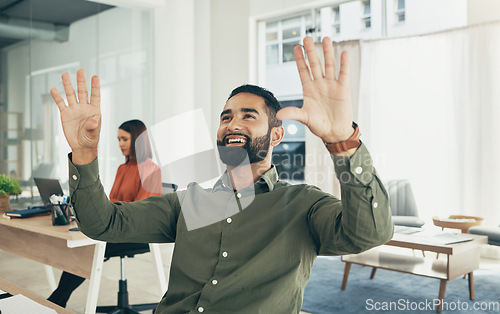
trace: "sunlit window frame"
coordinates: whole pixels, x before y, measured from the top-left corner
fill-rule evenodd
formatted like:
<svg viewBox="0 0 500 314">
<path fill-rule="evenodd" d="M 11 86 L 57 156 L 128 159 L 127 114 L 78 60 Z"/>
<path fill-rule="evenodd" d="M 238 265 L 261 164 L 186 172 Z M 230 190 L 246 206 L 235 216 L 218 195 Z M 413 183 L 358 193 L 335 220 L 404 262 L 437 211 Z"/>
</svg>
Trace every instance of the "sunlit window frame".
<svg viewBox="0 0 500 314">
<path fill-rule="evenodd" d="M 394 5 L 395 3 L 395 23 L 404 23 L 406 20 L 406 1 L 404 0 L 395 0 Z M 400 7 L 400 3 L 402 3 L 402 7 Z"/>
<path fill-rule="evenodd" d="M 363 1 L 362 2 L 362 11 L 363 9 L 362 15 L 362 19 L 361 17 L 363 29 L 365 29 L 367 30 L 372 28 L 371 21 L 371 1 L 369 0 L 365 0 Z M 368 11 L 367 13 L 367 9 L 368 7 Z"/>
<path fill-rule="evenodd" d="M 266 58 L 266 66 L 283 64 L 293 62 L 293 60 L 287 61 L 283 61 L 283 45 L 292 42 L 300 41 L 298 42 L 302 45 L 302 39 L 309 34 L 306 34 L 307 21 L 307 17 L 312 15 L 309 13 L 299 15 L 295 16 L 291 16 L 278 20 L 274 20 L 266 21 L 266 29 L 265 33 L 267 38 L 268 31 L 267 26 L 268 24 L 277 22 L 277 39 L 272 41 L 267 41 L 266 37 L 266 51 L 268 46 L 278 45 L 278 63 L 267 63 L 267 55 Z M 284 29 L 283 26 L 283 22 L 290 19 L 299 18 L 300 16 L 300 34 L 293 38 L 283 39 L 283 33 Z"/>
</svg>

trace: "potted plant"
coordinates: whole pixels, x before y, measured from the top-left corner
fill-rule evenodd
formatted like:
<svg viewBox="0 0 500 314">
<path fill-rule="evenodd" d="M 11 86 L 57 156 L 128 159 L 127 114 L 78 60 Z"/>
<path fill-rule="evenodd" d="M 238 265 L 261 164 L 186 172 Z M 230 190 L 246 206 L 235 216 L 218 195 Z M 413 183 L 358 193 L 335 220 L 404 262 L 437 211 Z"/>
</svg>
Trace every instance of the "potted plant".
<svg viewBox="0 0 500 314">
<path fill-rule="evenodd" d="M 8 177 L 4 174 L 0 174 L 0 212 L 4 212 L 10 210 L 10 195 L 19 195 L 21 192 L 20 186 L 18 180 Z"/>
</svg>

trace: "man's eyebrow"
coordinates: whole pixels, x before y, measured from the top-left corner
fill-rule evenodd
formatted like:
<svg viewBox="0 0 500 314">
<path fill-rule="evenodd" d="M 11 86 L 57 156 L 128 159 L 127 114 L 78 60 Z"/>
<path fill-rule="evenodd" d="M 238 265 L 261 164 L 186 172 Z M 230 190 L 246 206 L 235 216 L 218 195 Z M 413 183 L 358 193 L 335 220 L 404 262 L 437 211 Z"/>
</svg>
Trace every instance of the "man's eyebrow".
<svg viewBox="0 0 500 314">
<path fill-rule="evenodd" d="M 222 111 L 220 115 L 222 118 L 223 115 L 231 113 L 233 111 L 231 109 L 227 109 L 223 111 Z"/>
<path fill-rule="evenodd" d="M 258 114 L 256 115 L 260 115 L 258 111 L 256 109 L 250 108 L 242 108 L 241 110 L 242 112 L 246 112 L 249 113 L 247 112 Z"/>
<path fill-rule="evenodd" d="M 256 109 L 250 108 L 241 108 L 240 110 L 241 112 L 252 113 L 256 113 L 254 114 L 260 115 L 258 111 Z M 223 115 L 232 113 L 232 111 L 231 109 L 227 109 L 223 111 L 222 111 L 220 115 L 222 117 Z"/>
</svg>

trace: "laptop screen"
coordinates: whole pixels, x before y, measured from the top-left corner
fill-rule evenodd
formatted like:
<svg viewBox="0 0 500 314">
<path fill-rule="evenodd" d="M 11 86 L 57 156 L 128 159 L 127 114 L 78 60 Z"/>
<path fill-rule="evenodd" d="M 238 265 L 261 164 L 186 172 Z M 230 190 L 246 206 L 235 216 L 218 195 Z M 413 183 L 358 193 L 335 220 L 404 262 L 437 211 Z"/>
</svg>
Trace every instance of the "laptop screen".
<svg viewBox="0 0 500 314">
<path fill-rule="evenodd" d="M 50 196 L 54 194 L 62 196 L 64 194 L 60 185 L 59 181 L 56 179 L 38 178 L 34 178 L 34 180 L 39 192 L 44 206 L 45 206 L 50 203 Z"/>
</svg>

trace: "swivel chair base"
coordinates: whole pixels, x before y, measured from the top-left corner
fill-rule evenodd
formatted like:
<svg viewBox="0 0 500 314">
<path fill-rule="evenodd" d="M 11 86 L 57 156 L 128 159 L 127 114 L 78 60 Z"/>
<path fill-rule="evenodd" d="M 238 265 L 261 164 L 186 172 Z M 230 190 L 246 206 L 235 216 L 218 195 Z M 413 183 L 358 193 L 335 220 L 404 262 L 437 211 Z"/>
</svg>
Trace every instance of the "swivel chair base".
<svg viewBox="0 0 500 314">
<path fill-rule="evenodd" d="M 158 303 L 139 304 L 135 305 L 129 305 L 129 301 L 127 287 L 127 280 L 119 280 L 118 302 L 118 306 L 99 306 L 96 308 L 96 312 L 99 313 L 125 314 L 140 314 L 139 311 L 151 310 L 155 309 Z"/>
<path fill-rule="evenodd" d="M 119 290 L 117 294 L 117 306 L 99 306 L 95 309 L 97 313 L 129 314 L 140 314 L 139 311 L 151 310 L 155 310 L 158 304 L 159 303 L 152 303 L 132 305 L 129 304 L 129 300 L 127 286 L 127 281 L 125 275 L 125 256 L 133 257 L 135 254 L 139 254 L 149 252 L 149 247 L 146 245 L 145 247 L 141 247 L 141 245 L 133 244 L 128 244 L 136 246 L 135 250 L 130 249 L 127 251 L 121 251 L 119 255 L 120 257 L 120 264 L 121 276 L 119 282 Z M 110 253 L 107 258 L 113 256 L 110 249 Z M 120 246 L 116 246 L 116 248 L 120 248 Z"/>
</svg>

